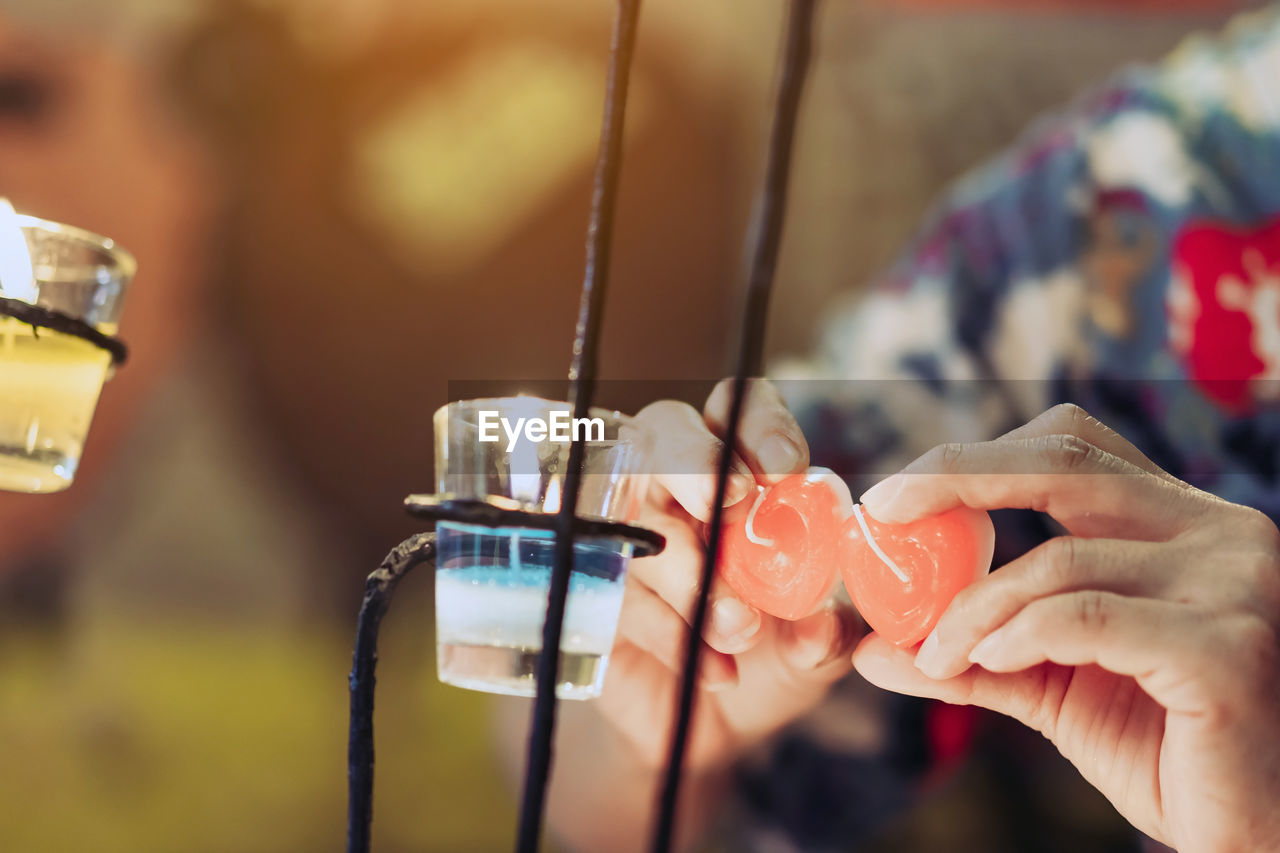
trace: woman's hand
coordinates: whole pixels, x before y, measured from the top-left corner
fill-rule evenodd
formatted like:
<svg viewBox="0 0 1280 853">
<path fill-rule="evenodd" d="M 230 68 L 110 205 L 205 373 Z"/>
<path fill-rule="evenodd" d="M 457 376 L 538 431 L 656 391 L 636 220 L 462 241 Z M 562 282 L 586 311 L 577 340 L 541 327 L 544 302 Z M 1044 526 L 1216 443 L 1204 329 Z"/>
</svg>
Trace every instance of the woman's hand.
<svg viewBox="0 0 1280 853">
<path fill-rule="evenodd" d="M 655 481 L 642 523 L 666 535 L 669 546 L 660 556 L 632 561 L 619 629 L 603 694 L 595 706 L 635 749 L 640 762 L 656 768 L 666 761 L 688 628 L 696 604 L 707 522 L 710 518 L 715 478 L 732 386 L 727 380 L 715 388 L 702 413 L 683 403 L 664 401 L 648 406 L 636 416 L 657 438 Z M 701 668 L 701 688 L 689 750 L 689 766 L 694 769 L 731 762 L 746 746 L 806 712 L 821 701 L 830 685 L 849 671 L 849 654 L 858 636 L 856 617 L 850 608 L 833 606 L 794 623 L 763 614 L 739 600 L 718 582 L 713 586 Z M 808 447 L 795 421 L 770 383 L 752 382 L 740 429 L 739 450 L 725 502 L 731 505 L 754 492 L 756 482 L 771 483 L 808 466 Z"/>
<path fill-rule="evenodd" d="M 641 523 L 665 534 L 669 545 L 661 555 L 631 561 L 618 632 L 601 698 L 588 703 L 560 703 L 560 738 L 549 800 L 550 823 L 570 849 L 627 851 L 647 849 L 659 776 L 668 756 L 686 640 L 698 593 L 706 522 L 710 519 L 715 477 L 732 386 L 725 381 L 710 395 L 703 413 L 681 402 L 655 403 L 636 415 L 657 437 L 656 472 Z M 719 584 L 713 585 L 702 653 L 699 689 L 681 791 L 678 849 L 694 843 L 720 815 L 732 763 L 751 745 L 820 703 L 831 684 L 850 671 L 850 654 L 861 632 L 851 607 L 834 605 L 797 622 L 783 622 L 745 605 Z M 768 382 L 752 382 L 740 429 L 739 452 L 725 501 L 732 505 L 754 491 L 756 483 L 771 483 L 807 467 L 809 449 L 796 423 Z M 528 709 L 524 702 L 501 703 L 496 729 L 513 776 L 524 753 Z"/>
<path fill-rule="evenodd" d="M 980 509 L 1029 508 L 1046 512 L 1065 527 L 1068 535 L 1049 541 L 960 593 L 915 656 L 872 635 L 855 651 L 854 665 L 866 679 L 886 689 L 992 709 L 1012 716 L 1043 733 L 1140 831 L 1183 852 L 1280 850 L 1280 533 L 1267 517 L 1188 486 L 1157 468 L 1124 439 L 1076 407 L 1060 406 L 995 442 L 938 447 L 862 497 L 868 511 L 883 522 L 905 522 L 963 504 Z"/>
</svg>

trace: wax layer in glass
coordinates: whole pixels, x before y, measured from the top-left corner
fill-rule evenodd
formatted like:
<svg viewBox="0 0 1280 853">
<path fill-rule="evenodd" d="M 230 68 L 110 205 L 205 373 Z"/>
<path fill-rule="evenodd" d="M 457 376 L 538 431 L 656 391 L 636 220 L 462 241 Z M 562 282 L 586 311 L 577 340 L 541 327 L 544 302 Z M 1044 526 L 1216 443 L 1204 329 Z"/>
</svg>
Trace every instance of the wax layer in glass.
<svg viewBox="0 0 1280 853">
<path fill-rule="evenodd" d="M 109 354 L 81 339 L 45 329 L 36 329 L 17 320 L 0 316 L 0 489 L 34 493 L 57 492 L 71 485 L 110 362 Z"/>
</svg>

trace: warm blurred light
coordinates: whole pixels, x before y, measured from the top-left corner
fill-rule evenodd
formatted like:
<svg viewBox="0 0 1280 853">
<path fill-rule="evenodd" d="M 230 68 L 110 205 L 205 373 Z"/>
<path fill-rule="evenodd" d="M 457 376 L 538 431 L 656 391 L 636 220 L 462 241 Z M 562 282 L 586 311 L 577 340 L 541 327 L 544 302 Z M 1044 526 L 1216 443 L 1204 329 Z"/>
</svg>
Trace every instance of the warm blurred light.
<svg viewBox="0 0 1280 853">
<path fill-rule="evenodd" d="M 1053 11 L 1058 12 L 1077 11 L 1135 12 L 1145 14 L 1155 14 L 1213 10 L 1217 9 L 1230 10 L 1243 8 L 1240 0 L 885 0 L 890 5 L 930 9 L 956 9 L 975 10 L 999 8 L 1021 11 Z"/>
<path fill-rule="evenodd" d="M 499 247 L 512 231 L 531 217 L 576 175 L 589 168 L 597 142 L 604 70 L 594 57 L 566 50 L 563 45 L 531 40 L 490 46 L 471 53 L 447 76 L 430 82 L 366 136 L 356 154 L 348 184 L 360 208 L 406 263 L 418 268 L 451 271 L 463 269 Z M 627 118 L 633 130 L 644 117 L 635 108 Z"/>
<path fill-rule="evenodd" d="M 37 298 L 30 250 L 19 224 L 16 212 L 8 200 L 0 197 L 0 290 L 5 296 L 34 304 Z"/>
</svg>

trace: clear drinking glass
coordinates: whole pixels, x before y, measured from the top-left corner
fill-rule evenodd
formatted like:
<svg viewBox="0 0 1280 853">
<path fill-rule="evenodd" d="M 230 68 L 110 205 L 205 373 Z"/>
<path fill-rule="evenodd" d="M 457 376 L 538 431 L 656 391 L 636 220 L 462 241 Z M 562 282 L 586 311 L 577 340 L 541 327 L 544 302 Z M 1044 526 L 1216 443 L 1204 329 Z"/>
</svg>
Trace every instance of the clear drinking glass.
<svg viewBox="0 0 1280 853">
<path fill-rule="evenodd" d="M 437 523 L 436 622 L 439 679 L 445 683 L 488 692 L 532 696 L 555 550 L 555 534 L 551 531 L 516 528 L 488 528 L 444 521 Z M 570 446 L 570 405 L 529 396 L 456 402 L 439 409 L 434 416 L 437 491 L 459 497 L 502 497 L 521 509 L 552 513 L 558 511 Z M 577 541 L 564 622 L 557 696 L 589 700 L 600 693 L 618 621 L 632 545 L 598 541 Z M 578 513 L 582 517 L 633 523 L 638 517 L 645 492 L 651 447 L 648 434 L 616 411 L 592 410 L 585 457 Z M 526 430 L 531 420 L 565 428 L 546 435 Z"/>
<path fill-rule="evenodd" d="M 112 366 L 110 354 L 82 339 L 45 329 L 36 329 L 12 317 L 0 315 L 0 489 L 31 493 L 59 492 L 73 481 L 99 395 Z M 60 312 L 83 321 L 107 335 L 116 334 L 126 291 L 136 269 L 133 257 L 110 240 L 79 229 L 26 216 L 15 217 L 30 252 L 34 281 L 0 283 L 0 295 Z"/>
</svg>

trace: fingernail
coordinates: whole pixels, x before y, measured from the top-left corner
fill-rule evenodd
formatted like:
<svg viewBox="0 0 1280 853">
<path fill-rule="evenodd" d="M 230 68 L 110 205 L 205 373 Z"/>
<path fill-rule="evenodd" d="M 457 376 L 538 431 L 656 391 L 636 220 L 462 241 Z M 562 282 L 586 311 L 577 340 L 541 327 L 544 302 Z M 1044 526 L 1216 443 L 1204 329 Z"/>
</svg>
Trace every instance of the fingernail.
<svg viewBox="0 0 1280 853">
<path fill-rule="evenodd" d="M 802 459 L 802 453 L 797 444 L 788 437 L 780 433 L 775 433 L 764 440 L 756 454 L 761 467 L 766 474 L 777 476 L 791 473 L 797 468 Z"/>
<path fill-rule="evenodd" d="M 1004 629 L 997 629 L 977 644 L 970 653 L 969 661 L 985 668 L 990 668 L 998 662 L 1003 653 L 1006 642 Z"/>
<path fill-rule="evenodd" d="M 730 506 L 740 501 L 755 490 L 755 480 L 749 473 L 734 471 L 730 476 L 726 489 L 724 505 Z"/>
<path fill-rule="evenodd" d="M 942 661 L 939 654 L 939 638 L 936 628 L 927 637 L 920 647 L 914 662 L 916 668 L 929 677 L 937 679 L 942 677 Z"/>
<path fill-rule="evenodd" d="M 711 629 L 722 640 L 722 645 L 733 646 L 747 641 L 759 630 L 762 620 L 759 612 L 734 598 L 722 598 L 713 605 L 711 617 Z"/>
<path fill-rule="evenodd" d="M 879 521 L 885 521 L 890 514 L 893 503 L 901 492 L 905 484 L 905 476 L 901 473 L 893 475 L 871 487 L 861 496 L 860 501 L 871 515 Z"/>
</svg>

